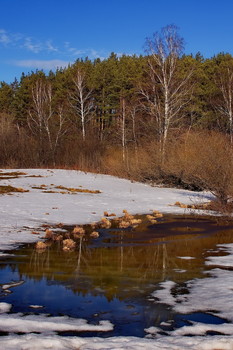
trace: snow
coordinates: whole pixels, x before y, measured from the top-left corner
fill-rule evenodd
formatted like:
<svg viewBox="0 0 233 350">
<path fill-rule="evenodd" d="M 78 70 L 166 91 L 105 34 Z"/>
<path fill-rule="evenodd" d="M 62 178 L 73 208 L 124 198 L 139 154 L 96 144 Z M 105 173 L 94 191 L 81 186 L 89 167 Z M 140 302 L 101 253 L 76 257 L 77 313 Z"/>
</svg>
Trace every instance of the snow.
<svg viewBox="0 0 233 350">
<path fill-rule="evenodd" d="M 171 290 L 176 284 L 172 281 L 168 281 L 160 283 L 160 289 L 153 293 L 153 297 L 158 299 L 158 302 L 167 304 L 171 306 L 176 313 L 187 314 L 194 312 L 206 312 L 222 319 L 223 324 L 205 324 L 192 321 L 190 326 L 184 326 L 171 332 L 171 336 L 204 335 L 209 331 L 221 333 L 227 335 L 233 335 L 233 313 L 232 315 L 233 303 L 232 293 L 233 287 L 233 271 L 228 269 L 233 267 L 233 244 L 226 244 L 224 245 L 218 245 L 219 251 L 226 253 L 228 255 L 222 256 L 212 256 L 207 258 L 205 265 L 214 267 L 210 270 L 205 272 L 208 276 L 204 278 L 191 280 L 187 284 L 189 294 L 172 296 Z M 226 348 L 233 349 L 232 339 Z M 210 348 L 206 345 L 205 349 L 212 349 L 210 346 Z"/>
<path fill-rule="evenodd" d="M 229 350 L 233 350 L 233 339 L 231 336 L 200 337 L 186 337 L 175 335 L 177 336 L 166 338 L 162 337 L 156 340 L 152 339 L 141 339 L 134 337 L 115 337 L 102 339 L 93 337 L 94 338 L 67 337 L 63 338 L 55 335 L 44 335 L 42 336 L 34 334 L 21 335 L 23 336 L 16 335 L 4 336 L 0 341 L 1 349 L 14 350 L 43 350 L 47 349 L 66 350 L 126 350 L 139 350 L 143 349 L 148 350 L 207 350 L 213 349 Z"/>
<path fill-rule="evenodd" d="M 24 283 L 24 281 L 19 281 L 17 282 L 12 282 L 8 284 L 5 284 L 1 286 L 3 290 L 8 290 L 10 288 L 18 286 Z"/>
<path fill-rule="evenodd" d="M 160 301 L 166 301 L 164 302 L 168 305 L 175 305 L 176 301 L 172 294 L 171 295 L 171 290 L 176 284 L 175 282 L 171 281 L 164 281 L 166 282 L 161 282 L 160 285 L 161 289 L 158 290 L 153 293 L 152 294 L 153 297 L 158 299 Z"/>
<path fill-rule="evenodd" d="M 0 302 L 0 314 L 6 313 L 9 312 L 12 306 L 11 304 L 3 302 Z"/>
<path fill-rule="evenodd" d="M 11 305 L 6 303 L 0 303 L 0 331 L 4 331 L 10 334 L 0 337 L 0 348 L 7 350 L 55 349 L 60 350 L 72 349 L 89 350 L 101 349 L 154 350 L 211 350 L 215 349 L 228 350 L 233 349 L 233 300 L 232 296 L 233 274 L 229 268 L 233 268 L 233 245 L 229 244 L 216 247 L 225 256 L 211 256 L 207 258 L 206 265 L 209 269 L 202 279 L 195 279 L 186 283 L 190 294 L 178 295 L 173 295 L 172 290 L 177 284 L 172 281 L 163 281 L 148 301 L 168 304 L 175 312 L 186 313 L 200 310 L 208 312 L 224 319 L 223 323 L 218 325 L 195 323 L 170 331 L 162 335 L 159 327 L 151 327 L 145 330 L 146 334 L 145 338 L 127 337 L 114 337 L 104 338 L 71 336 L 63 337 L 55 333 L 61 331 L 98 331 L 105 332 L 110 330 L 115 326 L 105 319 L 96 325 L 90 324 L 85 320 L 71 318 L 66 316 L 52 317 L 41 314 L 35 314 L 25 315 L 11 311 Z M 209 200 L 209 193 L 198 193 L 174 189 L 158 188 L 105 175 L 99 175 L 75 171 L 61 170 L 33 169 L 20 171 L 28 174 L 14 179 L 2 179 L 0 185 L 9 185 L 29 190 L 29 192 L 22 192 L 9 195 L 0 195 L 0 227 L 1 233 L 0 248 L 3 260 L 5 256 L 5 250 L 11 249 L 23 242 L 32 242 L 45 235 L 40 224 L 82 224 L 94 222 L 100 220 L 104 211 L 113 212 L 118 216 L 122 215 L 122 210 L 126 208 L 131 214 L 148 213 L 158 210 L 164 213 L 184 213 L 184 209 L 172 205 L 178 201 L 186 204 Z M 54 186 L 63 186 L 69 188 L 85 188 L 91 190 L 98 190 L 102 193 L 60 193 Z M 224 335 L 209 336 L 205 333 L 212 330 Z M 42 188 L 31 188 L 44 186 L 45 190 L 57 191 L 58 193 L 44 193 Z M 18 286 L 14 282 L 4 287 L 10 288 Z M 32 230 L 40 234 L 31 234 Z M 179 257 L 185 259 L 191 257 Z M 167 324 L 163 322 L 162 326 Z"/>
<path fill-rule="evenodd" d="M 30 191 L 26 192 L 0 195 L 0 228 L 1 232 L 0 251 L 11 249 L 24 242 L 33 242 L 44 236 L 44 232 L 39 228 L 43 223 L 56 224 L 61 223 L 73 225 L 78 224 L 85 224 L 98 221 L 103 217 L 104 211 L 112 212 L 121 217 L 123 208 L 134 214 L 138 214 L 149 213 L 156 209 L 164 213 L 184 213 L 184 209 L 172 205 L 178 201 L 188 204 L 207 200 L 210 198 L 208 193 L 201 193 L 175 189 L 152 187 L 146 184 L 139 183 L 106 175 L 102 175 L 69 170 L 27 169 L 20 169 L 20 171 L 28 175 L 22 175 L 17 178 L 3 179 L 0 180 L 0 185 L 9 185 Z M 101 191 L 101 193 L 59 193 L 66 192 L 55 188 L 58 186 L 63 186 L 67 188 L 76 188 Z M 5 171 L 10 172 L 16 172 L 17 170 L 2 169 L 2 175 Z M 46 190 L 55 192 L 57 193 L 45 193 Z M 33 230 L 41 234 L 31 234 Z"/>
<path fill-rule="evenodd" d="M 100 321 L 98 325 L 88 324 L 86 320 L 82 319 L 77 319 L 66 317 L 68 316 L 51 317 L 44 315 L 30 315 L 26 316 L 20 313 L 15 314 L 4 314 L 0 315 L 0 330 L 2 331 L 16 333 L 20 332 L 23 333 L 33 333 L 31 332 L 43 333 L 67 331 L 74 331 L 78 332 L 83 331 L 101 331 L 105 332 L 113 330 L 113 325 L 107 320 Z"/>
</svg>

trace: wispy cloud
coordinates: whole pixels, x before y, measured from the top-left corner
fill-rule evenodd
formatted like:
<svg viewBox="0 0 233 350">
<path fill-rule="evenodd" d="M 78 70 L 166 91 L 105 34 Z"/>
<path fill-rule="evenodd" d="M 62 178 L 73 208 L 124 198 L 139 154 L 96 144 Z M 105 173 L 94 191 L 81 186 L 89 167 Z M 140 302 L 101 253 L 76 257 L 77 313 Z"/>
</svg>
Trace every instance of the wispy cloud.
<svg viewBox="0 0 233 350">
<path fill-rule="evenodd" d="M 5 30 L 1 29 L 0 30 L 0 43 L 5 44 L 9 44 L 11 42 L 11 38 L 10 37 Z"/>
<path fill-rule="evenodd" d="M 71 46 L 70 41 L 69 43 L 68 41 L 64 43 L 64 49 L 66 54 L 76 57 L 81 57 L 79 56 L 85 57 L 83 56 L 87 57 L 87 56 L 91 59 L 99 58 L 103 59 L 107 57 L 108 55 L 108 53 L 103 51 L 103 50 L 100 52 L 96 50 L 91 48 L 79 49 Z"/>
<path fill-rule="evenodd" d="M 23 46 L 28 50 L 34 53 L 38 53 L 42 51 L 42 47 L 41 43 L 37 42 L 39 43 L 33 43 L 31 38 L 25 38 L 24 44 Z"/>
<path fill-rule="evenodd" d="M 21 33 L 12 33 L 8 32 L 4 29 L 0 29 L 0 44 L 17 47 L 21 49 L 25 49 L 35 54 L 41 53 L 42 51 L 46 51 L 50 53 L 53 52 L 57 52 L 59 51 L 57 47 L 53 44 L 51 40 L 42 41 L 25 35 Z"/>
<path fill-rule="evenodd" d="M 13 61 L 13 62 L 16 66 L 28 68 L 41 69 L 50 70 L 60 68 L 64 68 L 68 66 L 70 62 L 57 59 L 53 59 L 55 60 L 23 60 Z"/>
<path fill-rule="evenodd" d="M 65 52 L 74 56 L 77 56 L 85 54 L 85 50 L 81 49 L 78 49 L 74 47 L 70 46 L 70 41 L 69 43 L 68 41 L 64 43 L 64 48 Z"/>
<path fill-rule="evenodd" d="M 57 47 L 56 47 L 52 44 L 51 40 L 47 40 L 45 44 L 48 51 L 51 52 L 58 52 L 59 51 Z"/>
<path fill-rule="evenodd" d="M 4 29 L 0 29 L 0 45 L 9 46 L 17 48 L 34 54 L 38 56 L 43 53 L 52 54 L 58 53 L 60 57 L 69 59 L 73 61 L 77 58 L 84 57 L 88 57 L 92 59 L 98 58 L 103 59 L 107 57 L 109 53 L 104 51 L 105 50 L 98 51 L 92 48 L 78 48 L 73 45 L 68 41 L 65 42 L 59 45 L 54 44 L 51 39 L 43 40 L 45 41 L 20 33 L 10 33 Z M 55 62 L 60 60 L 40 61 L 42 60 L 33 60 L 32 62 Z M 26 60 L 20 62 L 30 62 Z M 59 62 L 64 62 L 63 60 Z"/>
</svg>

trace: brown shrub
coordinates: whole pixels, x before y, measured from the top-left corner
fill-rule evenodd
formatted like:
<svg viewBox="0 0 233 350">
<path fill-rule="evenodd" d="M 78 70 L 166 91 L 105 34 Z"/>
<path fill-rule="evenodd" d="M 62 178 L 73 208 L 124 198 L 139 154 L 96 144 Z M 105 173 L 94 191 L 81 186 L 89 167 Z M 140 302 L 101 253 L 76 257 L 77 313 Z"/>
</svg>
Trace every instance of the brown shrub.
<svg viewBox="0 0 233 350">
<path fill-rule="evenodd" d="M 204 133 L 190 133 L 182 136 L 184 137 L 178 141 L 170 151 L 167 156 L 165 164 L 163 166 L 163 172 L 169 176 L 173 176 L 175 183 L 191 189 L 203 189 L 208 190 L 215 195 L 217 199 L 222 205 L 226 205 L 233 197 L 233 159 L 232 146 L 226 136 L 219 133 L 210 132 L 210 133 L 202 132 Z"/>
</svg>

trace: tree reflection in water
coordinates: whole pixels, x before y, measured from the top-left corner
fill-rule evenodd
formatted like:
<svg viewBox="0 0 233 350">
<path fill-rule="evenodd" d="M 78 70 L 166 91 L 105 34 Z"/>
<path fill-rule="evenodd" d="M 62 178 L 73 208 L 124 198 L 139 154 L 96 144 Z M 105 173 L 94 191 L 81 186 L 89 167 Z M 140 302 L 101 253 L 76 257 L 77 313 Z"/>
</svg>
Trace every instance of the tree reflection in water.
<svg viewBox="0 0 233 350">
<path fill-rule="evenodd" d="M 77 317 L 93 317 L 93 313 L 100 316 L 101 310 L 108 310 L 112 318 L 119 318 L 117 322 L 130 323 L 132 318 L 141 324 L 141 330 L 143 334 L 143 327 L 154 325 L 172 316 L 170 310 L 159 304 L 153 304 L 149 302 L 151 293 L 157 288 L 159 282 L 170 280 L 182 285 L 187 281 L 194 278 L 205 278 L 203 271 L 209 269 L 204 263 L 205 258 L 216 245 L 222 243 L 231 243 L 233 226 L 216 223 L 215 218 L 198 217 L 166 216 L 158 224 L 148 226 L 148 222 L 144 220 L 138 228 L 121 230 L 115 228 L 99 230 L 101 236 L 96 239 L 81 239 L 77 242 L 75 251 L 62 252 L 62 244 L 58 242 L 53 243 L 43 252 L 36 251 L 33 245 L 29 244 L 15 251 L 15 256 L 0 264 L 1 270 L 17 271 L 19 280 L 25 280 L 25 284 L 17 288 L 22 290 L 19 303 L 23 304 L 26 294 L 28 303 L 34 292 L 40 294 L 40 285 L 43 284 L 43 303 L 53 303 L 53 296 L 49 293 L 51 286 L 65 286 L 67 297 L 79 309 Z M 29 286 L 29 280 L 38 285 L 36 289 Z M 10 302 L 13 297 L 8 296 L 4 301 Z M 191 257 L 194 259 L 183 259 L 179 257 Z M 93 306 L 87 307 L 87 300 Z M 1 280 L 2 284 L 10 281 L 5 281 Z M 58 305 L 61 313 L 62 306 Z M 130 330 L 129 334 L 133 334 Z"/>
</svg>

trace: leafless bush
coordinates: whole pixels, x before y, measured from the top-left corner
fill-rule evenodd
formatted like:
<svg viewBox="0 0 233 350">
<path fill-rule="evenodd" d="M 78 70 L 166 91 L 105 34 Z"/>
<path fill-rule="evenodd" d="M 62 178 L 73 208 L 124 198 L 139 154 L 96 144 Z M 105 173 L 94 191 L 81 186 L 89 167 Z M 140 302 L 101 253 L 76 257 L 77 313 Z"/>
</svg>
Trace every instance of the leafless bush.
<svg viewBox="0 0 233 350">
<path fill-rule="evenodd" d="M 191 133 L 183 135 L 182 139 L 177 142 L 171 147 L 167 161 L 164 167 L 164 172 L 173 176 L 182 183 L 192 187 L 197 187 L 211 191 L 216 197 L 222 207 L 227 206 L 233 197 L 233 151 L 230 143 L 226 136 L 219 133 L 210 132 L 212 133 L 202 132 L 204 133 Z"/>
</svg>

